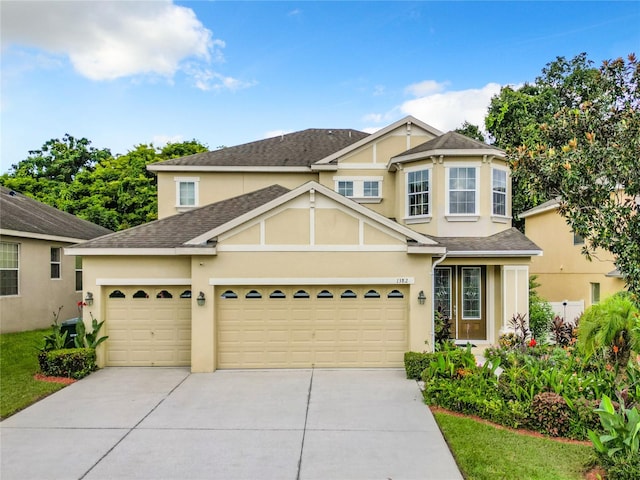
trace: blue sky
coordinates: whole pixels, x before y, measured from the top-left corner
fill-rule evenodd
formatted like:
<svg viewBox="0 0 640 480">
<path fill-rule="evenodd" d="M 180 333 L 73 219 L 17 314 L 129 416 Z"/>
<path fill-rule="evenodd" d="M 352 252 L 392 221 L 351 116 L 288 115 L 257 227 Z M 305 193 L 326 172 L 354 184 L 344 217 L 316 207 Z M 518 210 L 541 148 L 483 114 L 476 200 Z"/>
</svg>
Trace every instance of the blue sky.
<svg viewBox="0 0 640 480">
<path fill-rule="evenodd" d="M 173 2 L 169 1 L 123 2 L 1 1 L 1 35 L 0 172 L 4 172 L 50 138 L 60 138 L 66 133 L 91 140 L 93 145 L 122 155 L 138 144 L 197 139 L 212 148 L 234 145 L 304 128 L 352 128 L 372 132 L 410 113 L 444 132 L 457 127 L 465 120 L 481 125 L 489 100 L 504 85 L 533 81 L 545 65 L 559 56 L 572 57 L 584 51 L 594 62 L 640 52 L 640 2 Z"/>
</svg>

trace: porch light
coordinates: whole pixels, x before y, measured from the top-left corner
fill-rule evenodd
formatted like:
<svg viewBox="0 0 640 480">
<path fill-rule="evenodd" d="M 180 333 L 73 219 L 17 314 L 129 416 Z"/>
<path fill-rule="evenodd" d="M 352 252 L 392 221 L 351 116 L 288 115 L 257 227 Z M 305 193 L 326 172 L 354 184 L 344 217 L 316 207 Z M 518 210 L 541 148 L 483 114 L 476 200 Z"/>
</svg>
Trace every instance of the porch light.
<svg viewBox="0 0 640 480">
<path fill-rule="evenodd" d="M 205 295 L 201 290 L 197 298 L 197 304 L 200 306 L 204 306 L 205 302 Z"/>
<path fill-rule="evenodd" d="M 424 305 L 426 300 L 426 297 L 423 290 L 421 290 L 418 295 L 418 300 L 420 305 Z"/>
<path fill-rule="evenodd" d="M 88 306 L 92 306 L 93 304 L 93 293 L 88 291 L 84 300 L 85 304 Z"/>
</svg>

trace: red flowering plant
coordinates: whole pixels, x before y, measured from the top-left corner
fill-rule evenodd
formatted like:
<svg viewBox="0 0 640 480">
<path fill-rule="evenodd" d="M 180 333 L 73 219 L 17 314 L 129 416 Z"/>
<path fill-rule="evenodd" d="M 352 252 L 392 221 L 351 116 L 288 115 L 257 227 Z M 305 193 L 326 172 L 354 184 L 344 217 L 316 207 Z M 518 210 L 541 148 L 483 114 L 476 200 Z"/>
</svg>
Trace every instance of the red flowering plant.
<svg viewBox="0 0 640 480">
<path fill-rule="evenodd" d="M 535 347 L 537 344 L 536 340 L 534 338 L 530 338 L 532 339 L 528 342 L 528 346 L 531 348 Z"/>
</svg>

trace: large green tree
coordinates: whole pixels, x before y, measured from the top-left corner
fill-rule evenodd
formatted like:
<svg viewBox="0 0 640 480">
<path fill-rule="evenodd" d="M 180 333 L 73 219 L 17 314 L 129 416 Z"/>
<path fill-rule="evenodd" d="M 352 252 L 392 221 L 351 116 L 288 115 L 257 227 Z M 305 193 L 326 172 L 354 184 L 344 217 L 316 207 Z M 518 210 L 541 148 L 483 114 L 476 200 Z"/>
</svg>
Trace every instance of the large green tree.
<svg viewBox="0 0 640 480">
<path fill-rule="evenodd" d="M 604 62 L 600 68 L 581 71 L 551 115 L 535 124 L 535 141 L 523 138 L 518 148 L 510 150 L 514 175 L 518 180 L 520 195 L 547 199 L 561 197 L 559 211 L 573 230 L 585 238 L 584 255 L 591 257 L 597 248 L 605 249 L 615 255 L 617 267 L 623 275 L 630 291 L 640 294 L 640 64 L 632 53 L 627 60 L 619 59 Z"/>
<path fill-rule="evenodd" d="M 526 83 L 518 88 L 506 86 L 501 89 L 500 93 L 492 98 L 485 121 L 485 126 L 495 145 L 511 154 L 522 145 L 532 148 L 543 141 L 539 125 L 551 122 L 558 111 L 567 108 L 578 108 L 581 103 L 599 95 L 597 85 L 599 74 L 584 52 L 571 59 L 559 56 L 545 67 L 533 83 Z M 520 175 L 517 164 L 512 166 L 513 174 L 513 213 L 518 227 L 523 228 L 518 218 L 520 213 L 550 199 L 545 192 L 533 191 L 526 186 L 527 175 Z"/>
<path fill-rule="evenodd" d="M 207 147 L 195 140 L 168 144 L 159 149 L 151 145 L 141 144 L 123 155 L 112 156 L 109 150 L 90 147 L 91 142 L 84 138 L 78 140 L 66 134 L 63 141 L 53 139 L 45 143 L 42 149 L 30 152 L 27 158 L 13 167 L 11 172 L 0 177 L 0 183 L 7 187 L 28 195 L 52 206 L 113 230 L 120 230 L 141 224 L 157 218 L 157 190 L 156 177 L 146 170 L 147 164 L 206 151 Z"/>
</svg>

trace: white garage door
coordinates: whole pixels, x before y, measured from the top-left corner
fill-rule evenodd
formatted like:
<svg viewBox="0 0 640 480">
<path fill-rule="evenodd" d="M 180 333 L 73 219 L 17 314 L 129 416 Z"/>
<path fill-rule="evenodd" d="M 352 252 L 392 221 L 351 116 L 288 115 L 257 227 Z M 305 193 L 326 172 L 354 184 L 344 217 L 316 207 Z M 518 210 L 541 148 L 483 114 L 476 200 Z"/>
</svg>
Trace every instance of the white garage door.
<svg viewBox="0 0 640 480">
<path fill-rule="evenodd" d="M 408 346 L 408 314 L 407 291 L 402 288 L 382 286 L 276 287 L 224 287 L 217 290 L 217 368 L 290 368 L 327 367 L 402 367 L 404 354 Z"/>
<path fill-rule="evenodd" d="M 191 359 L 191 293 L 188 289 L 176 287 L 118 287 L 107 290 L 105 332 L 109 337 L 106 343 L 106 364 L 110 366 L 189 366 Z"/>
</svg>

